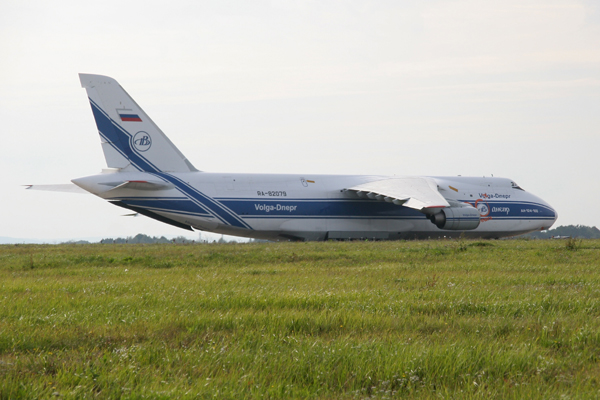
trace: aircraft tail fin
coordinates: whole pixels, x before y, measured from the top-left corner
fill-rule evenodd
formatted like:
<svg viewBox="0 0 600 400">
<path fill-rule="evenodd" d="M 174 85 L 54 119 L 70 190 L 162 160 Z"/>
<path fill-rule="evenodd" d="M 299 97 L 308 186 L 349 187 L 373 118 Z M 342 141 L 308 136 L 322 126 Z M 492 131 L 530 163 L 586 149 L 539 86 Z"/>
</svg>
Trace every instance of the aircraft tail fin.
<svg viewBox="0 0 600 400">
<path fill-rule="evenodd" d="M 113 79 L 107 76 L 87 74 L 79 74 L 82 87 L 86 89 L 101 140 L 103 150 L 108 167 L 121 169 L 130 168 L 134 170 L 149 172 L 188 172 L 197 170 L 119 84 Z"/>
</svg>

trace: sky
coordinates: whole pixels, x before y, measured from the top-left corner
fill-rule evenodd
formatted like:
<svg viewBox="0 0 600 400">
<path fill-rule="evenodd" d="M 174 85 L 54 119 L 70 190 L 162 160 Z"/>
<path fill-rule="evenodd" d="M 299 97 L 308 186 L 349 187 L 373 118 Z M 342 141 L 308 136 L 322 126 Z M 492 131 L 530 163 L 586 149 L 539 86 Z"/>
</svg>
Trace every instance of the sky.
<svg viewBox="0 0 600 400">
<path fill-rule="evenodd" d="M 28 191 L 21 185 L 69 183 L 71 179 L 99 173 L 106 166 L 85 90 L 81 88 L 77 73 L 103 74 L 115 78 L 199 170 L 217 172 L 361 174 L 507 177 L 551 204 L 560 214 L 555 226 L 573 224 L 600 226 L 595 204 L 600 195 L 598 150 L 600 146 L 600 2 L 589 0 L 509 0 L 488 3 L 475 0 L 421 1 L 292 0 L 138 1 L 22 1 L 4 0 L 0 17 L 0 164 L 2 180 L 0 199 L 0 237 L 40 239 L 50 242 L 69 239 L 133 236 L 142 233 L 153 236 L 199 236 L 144 217 L 124 217 L 127 212 L 92 195 Z"/>
</svg>

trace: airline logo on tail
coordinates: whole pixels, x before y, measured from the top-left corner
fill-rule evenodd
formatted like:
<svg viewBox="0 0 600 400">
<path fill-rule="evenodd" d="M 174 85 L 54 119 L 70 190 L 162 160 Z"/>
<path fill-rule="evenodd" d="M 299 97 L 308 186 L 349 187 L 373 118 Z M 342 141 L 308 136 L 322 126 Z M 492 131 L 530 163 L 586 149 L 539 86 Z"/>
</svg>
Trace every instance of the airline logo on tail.
<svg viewBox="0 0 600 400">
<path fill-rule="evenodd" d="M 134 112 L 130 109 L 118 109 L 116 110 L 121 120 L 121 121 L 134 122 L 142 122 L 142 121 L 138 114 L 132 113 Z"/>
<path fill-rule="evenodd" d="M 146 151 L 151 147 L 152 143 L 151 137 L 150 136 L 147 132 L 141 131 L 135 134 L 133 138 L 133 144 L 136 149 L 141 152 L 145 152 Z"/>
</svg>

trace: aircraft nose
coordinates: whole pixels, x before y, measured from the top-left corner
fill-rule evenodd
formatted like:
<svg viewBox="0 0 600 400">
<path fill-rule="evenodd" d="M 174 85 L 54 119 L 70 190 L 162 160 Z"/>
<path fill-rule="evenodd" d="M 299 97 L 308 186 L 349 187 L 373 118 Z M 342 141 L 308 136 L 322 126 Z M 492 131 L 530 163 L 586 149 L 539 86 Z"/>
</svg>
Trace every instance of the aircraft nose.
<svg viewBox="0 0 600 400">
<path fill-rule="evenodd" d="M 541 230 L 547 230 L 551 228 L 554 224 L 558 218 L 558 214 L 555 209 L 546 202 L 543 202 L 547 209 L 546 213 L 547 213 L 548 218 L 547 220 L 542 227 Z"/>
</svg>

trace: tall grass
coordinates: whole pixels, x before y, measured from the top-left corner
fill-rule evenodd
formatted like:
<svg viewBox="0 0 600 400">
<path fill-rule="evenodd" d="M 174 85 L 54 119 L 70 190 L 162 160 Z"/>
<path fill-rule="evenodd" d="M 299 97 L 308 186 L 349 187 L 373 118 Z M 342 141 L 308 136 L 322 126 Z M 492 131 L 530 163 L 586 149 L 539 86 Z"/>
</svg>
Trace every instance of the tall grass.
<svg viewBox="0 0 600 400">
<path fill-rule="evenodd" d="M 596 398 L 600 396 L 600 258 L 598 241 L 580 241 L 575 249 L 561 241 L 458 241 L 418 242 L 282 243 L 203 245 L 34 245 L 0 246 L 0 398 L 324 398 L 357 399 L 370 398 Z"/>
</svg>

